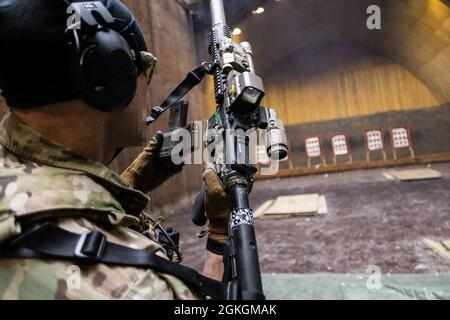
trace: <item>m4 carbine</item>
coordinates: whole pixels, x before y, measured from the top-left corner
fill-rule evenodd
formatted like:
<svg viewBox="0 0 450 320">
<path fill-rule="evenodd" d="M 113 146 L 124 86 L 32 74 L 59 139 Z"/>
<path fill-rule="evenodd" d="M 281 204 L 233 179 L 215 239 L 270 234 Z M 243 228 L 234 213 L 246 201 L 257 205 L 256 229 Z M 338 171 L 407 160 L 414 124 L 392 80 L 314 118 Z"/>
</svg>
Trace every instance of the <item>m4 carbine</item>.
<svg viewBox="0 0 450 320">
<path fill-rule="evenodd" d="M 225 262 L 229 271 L 228 299 L 260 300 L 264 299 L 254 226 L 253 211 L 250 207 L 248 196 L 257 170 L 250 156 L 252 152 L 247 133 L 252 130 L 261 129 L 265 130 L 267 153 L 272 160 L 281 160 L 287 157 L 288 151 L 285 130 L 274 109 L 266 108 L 260 105 L 265 93 L 262 79 L 256 75 L 251 44 L 245 42 L 239 43 L 233 42 L 231 29 L 227 26 L 224 8 L 222 0 L 210 0 L 212 20 L 209 49 L 212 59 L 212 63 L 204 63 L 196 69 L 190 72 L 186 78 L 159 107 L 154 108 L 147 122 L 152 123 L 164 112 L 173 106 L 208 74 L 213 75 L 215 99 L 217 104 L 216 111 L 208 122 L 208 132 L 205 146 L 210 149 L 211 160 L 228 193 L 232 196 L 233 202 L 230 214 L 229 230 L 230 238 Z M 192 221 L 201 227 L 206 224 L 204 205 L 206 189 L 204 185 L 192 205 Z"/>
</svg>

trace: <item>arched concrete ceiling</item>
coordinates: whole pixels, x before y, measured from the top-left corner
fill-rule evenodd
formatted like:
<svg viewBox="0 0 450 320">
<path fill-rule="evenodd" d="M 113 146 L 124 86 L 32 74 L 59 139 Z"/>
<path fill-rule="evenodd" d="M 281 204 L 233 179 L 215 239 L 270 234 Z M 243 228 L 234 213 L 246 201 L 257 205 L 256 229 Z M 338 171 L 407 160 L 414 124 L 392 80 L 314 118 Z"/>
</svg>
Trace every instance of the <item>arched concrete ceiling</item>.
<svg viewBox="0 0 450 320">
<path fill-rule="evenodd" d="M 243 29 L 242 40 L 250 39 L 257 57 L 259 70 L 264 73 L 282 63 L 286 57 L 313 46 L 331 43 L 345 43 L 366 47 L 392 59 L 407 69 L 431 89 L 442 102 L 450 101 L 450 6 L 441 0 L 286 0 L 279 1 L 267 0 L 265 4 L 265 11 L 262 15 L 250 16 L 233 24 Z M 366 23 L 368 16 L 366 10 L 372 3 L 381 7 L 382 30 L 368 30 Z"/>
<path fill-rule="evenodd" d="M 239 5 L 233 0 L 224 0 L 228 13 L 228 20 L 232 27 L 238 26 L 243 30 L 242 39 L 251 41 L 256 55 L 258 69 L 264 74 L 281 63 L 287 57 L 313 46 L 324 47 L 328 43 L 332 44 L 341 43 L 365 47 L 391 59 L 400 64 L 425 84 L 442 103 L 450 100 L 450 0 L 283 0 L 279 1 L 271 0 L 259 1 L 240 0 Z M 366 26 L 368 6 L 375 4 L 381 7 L 382 29 L 370 31 Z M 266 11 L 262 14 L 253 16 L 250 11 L 260 5 L 264 5 Z M 208 21 L 203 8 L 202 21 Z"/>
</svg>

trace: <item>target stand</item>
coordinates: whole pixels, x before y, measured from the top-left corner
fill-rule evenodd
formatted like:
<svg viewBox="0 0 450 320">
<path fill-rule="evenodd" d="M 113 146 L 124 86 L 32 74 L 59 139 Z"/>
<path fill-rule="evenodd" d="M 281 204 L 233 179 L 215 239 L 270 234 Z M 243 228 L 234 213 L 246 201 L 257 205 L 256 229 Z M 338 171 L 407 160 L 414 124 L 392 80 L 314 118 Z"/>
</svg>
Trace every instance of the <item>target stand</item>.
<svg viewBox="0 0 450 320">
<path fill-rule="evenodd" d="M 392 151 L 394 159 L 397 160 L 398 158 L 398 151 L 404 149 L 408 149 L 410 154 L 411 158 L 415 158 L 415 153 L 413 147 L 411 135 L 411 130 L 409 125 L 402 125 L 404 126 L 391 127 L 390 130 L 392 146 Z"/>
<path fill-rule="evenodd" d="M 343 133 L 339 133 L 341 134 L 336 134 L 331 137 L 331 143 L 333 151 L 333 159 L 334 165 L 337 165 L 337 157 L 343 156 L 347 156 L 348 157 L 349 163 L 353 163 L 353 159 L 351 151 L 350 146 L 348 135 L 349 134 Z"/>
<path fill-rule="evenodd" d="M 307 161 L 308 167 L 311 168 L 312 162 L 312 160 L 319 158 L 322 160 L 322 165 L 327 166 L 321 137 L 319 136 L 312 136 L 314 137 L 309 137 L 305 139 L 305 146 Z"/>
<path fill-rule="evenodd" d="M 384 133 L 382 129 L 374 129 L 372 130 L 366 130 L 365 133 L 365 140 L 366 158 L 367 162 L 370 162 L 370 154 L 374 152 L 381 152 L 383 156 L 384 161 L 388 160 L 387 159 L 387 154 L 385 149 L 384 138 Z"/>
</svg>

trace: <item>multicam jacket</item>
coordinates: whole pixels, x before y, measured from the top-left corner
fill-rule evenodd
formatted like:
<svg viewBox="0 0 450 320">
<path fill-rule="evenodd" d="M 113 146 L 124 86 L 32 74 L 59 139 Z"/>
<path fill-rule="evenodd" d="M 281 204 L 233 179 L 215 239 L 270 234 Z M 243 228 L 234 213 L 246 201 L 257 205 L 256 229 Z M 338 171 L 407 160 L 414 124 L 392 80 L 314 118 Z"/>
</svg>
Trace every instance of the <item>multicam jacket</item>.
<svg viewBox="0 0 450 320">
<path fill-rule="evenodd" d="M 146 249 L 165 257 L 164 249 L 156 242 L 152 233 L 144 235 L 128 227 L 139 224 L 139 216 L 149 200 L 144 194 L 129 187 L 121 177 L 101 164 L 81 157 L 70 150 L 49 140 L 20 121 L 13 113 L 8 112 L 0 124 L 0 245 L 20 234 L 24 228 L 50 221 L 69 231 L 81 234 L 88 230 L 99 230 L 107 236 L 109 241 L 137 249 Z M 194 294 L 179 280 L 172 276 L 146 270 L 129 267 L 113 267 L 100 264 L 96 265 L 78 265 L 74 263 L 59 261 L 27 260 L 8 260 L 0 259 L 0 299 L 195 299 Z"/>
</svg>

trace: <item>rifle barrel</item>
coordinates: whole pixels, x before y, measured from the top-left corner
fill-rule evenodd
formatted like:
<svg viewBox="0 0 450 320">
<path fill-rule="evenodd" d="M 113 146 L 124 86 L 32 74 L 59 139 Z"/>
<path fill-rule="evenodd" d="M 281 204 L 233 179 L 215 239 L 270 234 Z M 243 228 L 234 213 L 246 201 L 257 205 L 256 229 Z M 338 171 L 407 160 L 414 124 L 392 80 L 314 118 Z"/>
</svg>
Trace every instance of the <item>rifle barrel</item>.
<svg viewBox="0 0 450 320">
<path fill-rule="evenodd" d="M 227 25 L 225 14 L 224 6 L 222 0 L 211 0 L 210 3 L 211 9 L 212 23 L 213 27 L 219 24 L 226 25 Z"/>
</svg>

